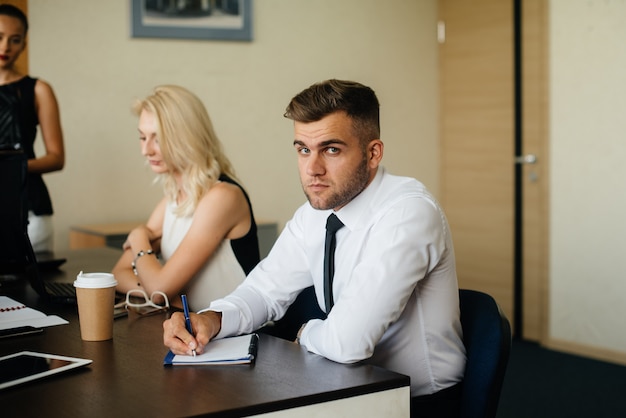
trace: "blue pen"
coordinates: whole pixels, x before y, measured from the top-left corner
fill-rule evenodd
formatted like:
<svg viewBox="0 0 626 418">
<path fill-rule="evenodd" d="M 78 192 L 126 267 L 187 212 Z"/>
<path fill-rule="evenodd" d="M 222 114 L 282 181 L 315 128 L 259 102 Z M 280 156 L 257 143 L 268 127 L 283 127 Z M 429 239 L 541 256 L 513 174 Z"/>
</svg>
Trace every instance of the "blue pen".
<svg viewBox="0 0 626 418">
<path fill-rule="evenodd" d="M 182 294 L 181 297 L 182 303 L 183 305 L 185 322 L 187 331 L 191 334 L 194 335 L 190 319 L 189 309 L 186 295 Z M 196 350 L 194 349 L 193 348 L 192 353 L 195 358 L 196 355 Z"/>
</svg>

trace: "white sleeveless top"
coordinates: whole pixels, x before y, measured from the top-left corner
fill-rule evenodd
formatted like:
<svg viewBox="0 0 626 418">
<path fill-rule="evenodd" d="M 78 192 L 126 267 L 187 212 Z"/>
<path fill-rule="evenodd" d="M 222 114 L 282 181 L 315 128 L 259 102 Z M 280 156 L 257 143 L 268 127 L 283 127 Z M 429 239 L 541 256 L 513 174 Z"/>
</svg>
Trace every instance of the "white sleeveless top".
<svg viewBox="0 0 626 418">
<path fill-rule="evenodd" d="M 187 294 L 190 310 L 195 311 L 208 307 L 211 301 L 225 296 L 230 293 L 244 280 L 246 276 L 233 251 L 230 240 L 225 239 L 197 274 L 191 280 L 182 291 Z M 193 216 L 179 217 L 173 213 L 176 204 L 170 202 L 167 206 L 164 219 L 161 243 L 161 251 L 162 257 L 165 262 L 172 256 L 187 233 L 192 224 Z"/>
</svg>

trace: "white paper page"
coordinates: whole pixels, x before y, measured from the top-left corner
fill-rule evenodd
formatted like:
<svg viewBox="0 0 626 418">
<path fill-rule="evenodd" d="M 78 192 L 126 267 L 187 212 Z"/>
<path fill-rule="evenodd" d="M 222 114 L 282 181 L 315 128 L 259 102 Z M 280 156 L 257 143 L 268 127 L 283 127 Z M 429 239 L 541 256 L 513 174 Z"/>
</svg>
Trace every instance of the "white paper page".
<svg viewBox="0 0 626 418">
<path fill-rule="evenodd" d="M 24 326 L 45 327 L 69 323 L 67 321 L 55 315 L 48 316 L 44 313 L 28 307 L 21 303 L 5 296 L 0 296 L 0 329 L 9 329 Z"/>
<path fill-rule="evenodd" d="M 242 335 L 242 336 L 226 338 L 217 340 L 212 340 L 206 347 L 205 352 L 196 356 L 176 355 L 171 362 L 175 363 L 204 363 L 227 362 L 235 361 L 249 358 L 249 352 L 251 335 Z"/>
</svg>

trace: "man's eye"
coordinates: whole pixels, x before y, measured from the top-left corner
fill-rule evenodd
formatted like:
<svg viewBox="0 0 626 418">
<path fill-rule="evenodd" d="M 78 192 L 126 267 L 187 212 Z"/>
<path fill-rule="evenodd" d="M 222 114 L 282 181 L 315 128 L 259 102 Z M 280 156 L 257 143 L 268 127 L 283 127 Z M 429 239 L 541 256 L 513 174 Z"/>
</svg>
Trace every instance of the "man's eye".
<svg viewBox="0 0 626 418">
<path fill-rule="evenodd" d="M 298 148 L 297 152 L 300 154 L 309 154 L 310 152 L 311 151 L 307 148 L 303 147 L 299 148 Z"/>
<path fill-rule="evenodd" d="M 332 154 L 336 154 L 340 152 L 339 148 L 334 147 L 330 147 L 327 149 L 328 153 Z"/>
</svg>

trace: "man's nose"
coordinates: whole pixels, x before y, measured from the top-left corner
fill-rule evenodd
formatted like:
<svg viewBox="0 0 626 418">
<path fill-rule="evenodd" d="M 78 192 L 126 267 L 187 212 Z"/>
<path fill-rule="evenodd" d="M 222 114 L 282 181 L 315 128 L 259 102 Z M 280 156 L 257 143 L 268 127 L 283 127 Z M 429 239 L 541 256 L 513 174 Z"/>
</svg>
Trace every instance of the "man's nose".
<svg viewBox="0 0 626 418">
<path fill-rule="evenodd" d="M 306 174 L 310 176 L 317 176 L 325 174 L 325 168 L 322 156 L 316 153 L 311 153 L 307 159 L 306 168 Z"/>
</svg>

